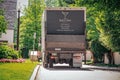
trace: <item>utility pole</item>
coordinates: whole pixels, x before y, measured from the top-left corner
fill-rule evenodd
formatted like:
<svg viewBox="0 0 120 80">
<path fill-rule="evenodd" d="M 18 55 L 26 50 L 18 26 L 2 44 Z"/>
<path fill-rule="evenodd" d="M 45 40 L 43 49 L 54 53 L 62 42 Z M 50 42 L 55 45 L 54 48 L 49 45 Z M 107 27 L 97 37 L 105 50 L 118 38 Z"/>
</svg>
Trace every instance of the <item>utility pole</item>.
<svg viewBox="0 0 120 80">
<path fill-rule="evenodd" d="M 18 9 L 18 22 L 17 35 L 17 50 L 19 50 L 19 33 L 20 21 L 20 9 Z"/>
</svg>

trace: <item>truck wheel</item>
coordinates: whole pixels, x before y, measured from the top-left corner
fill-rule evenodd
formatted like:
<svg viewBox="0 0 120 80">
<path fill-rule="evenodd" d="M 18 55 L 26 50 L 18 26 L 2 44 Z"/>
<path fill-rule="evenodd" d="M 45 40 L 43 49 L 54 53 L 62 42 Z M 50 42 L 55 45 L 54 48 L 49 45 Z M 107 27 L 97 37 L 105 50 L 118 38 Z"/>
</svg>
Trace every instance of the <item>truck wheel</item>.
<svg viewBox="0 0 120 80">
<path fill-rule="evenodd" d="M 46 69 L 48 66 L 48 64 L 43 65 L 45 66 Z"/>
<path fill-rule="evenodd" d="M 72 69 L 73 65 L 73 61 L 72 58 L 69 62 L 69 65 Z"/>
<path fill-rule="evenodd" d="M 48 55 L 44 54 L 43 66 L 43 67 L 48 68 L 48 63 L 47 56 Z"/>
<path fill-rule="evenodd" d="M 43 65 L 46 69 L 48 66 L 48 64 L 44 62 Z"/>
<path fill-rule="evenodd" d="M 49 61 L 49 67 L 52 68 L 53 68 L 53 60 L 51 58 Z"/>
</svg>

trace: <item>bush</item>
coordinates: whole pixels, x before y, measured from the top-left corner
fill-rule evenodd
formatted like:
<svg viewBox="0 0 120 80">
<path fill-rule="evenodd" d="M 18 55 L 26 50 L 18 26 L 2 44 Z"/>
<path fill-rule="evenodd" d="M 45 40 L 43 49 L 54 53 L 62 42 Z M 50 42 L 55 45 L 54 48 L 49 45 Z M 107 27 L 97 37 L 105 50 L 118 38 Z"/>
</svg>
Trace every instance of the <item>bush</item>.
<svg viewBox="0 0 120 80">
<path fill-rule="evenodd" d="M 18 52 L 16 51 L 12 48 L 4 45 L 0 45 L 0 59 L 4 58 L 11 59 L 17 59 L 18 57 Z"/>
</svg>

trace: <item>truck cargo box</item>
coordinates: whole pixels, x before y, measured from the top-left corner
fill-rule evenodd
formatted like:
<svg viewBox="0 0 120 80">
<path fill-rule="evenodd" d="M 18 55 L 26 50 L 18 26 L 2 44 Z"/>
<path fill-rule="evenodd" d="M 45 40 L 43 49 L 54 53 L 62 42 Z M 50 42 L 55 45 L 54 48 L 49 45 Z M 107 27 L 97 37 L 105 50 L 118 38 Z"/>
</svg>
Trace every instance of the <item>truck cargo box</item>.
<svg viewBox="0 0 120 80">
<path fill-rule="evenodd" d="M 46 10 L 44 12 L 42 20 L 42 45 L 43 61 L 43 65 L 46 67 L 53 67 L 53 63 L 66 63 L 70 65 L 70 67 L 81 67 L 82 65 L 82 54 L 84 54 L 86 49 L 86 16 L 86 12 L 85 8 L 46 8 Z"/>
</svg>

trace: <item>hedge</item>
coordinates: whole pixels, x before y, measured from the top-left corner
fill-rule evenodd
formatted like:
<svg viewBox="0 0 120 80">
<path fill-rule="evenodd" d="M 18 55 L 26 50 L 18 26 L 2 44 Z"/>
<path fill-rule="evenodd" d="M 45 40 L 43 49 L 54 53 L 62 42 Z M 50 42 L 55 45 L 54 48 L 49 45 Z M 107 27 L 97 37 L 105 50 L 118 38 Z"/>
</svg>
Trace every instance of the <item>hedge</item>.
<svg viewBox="0 0 120 80">
<path fill-rule="evenodd" d="M 19 55 L 18 51 L 16 51 L 12 48 L 8 46 L 4 45 L 0 45 L 0 59 L 4 58 L 11 59 L 17 59 L 18 57 L 18 53 Z"/>
</svg>

